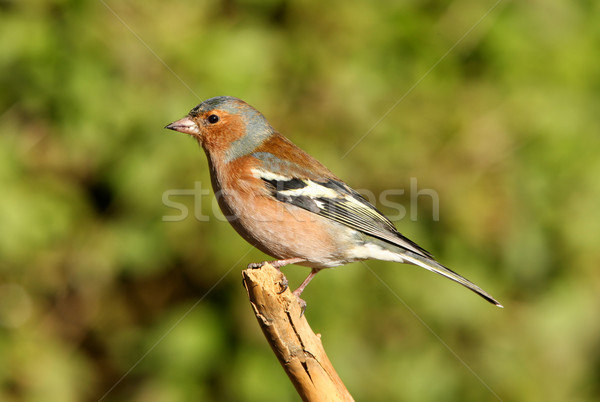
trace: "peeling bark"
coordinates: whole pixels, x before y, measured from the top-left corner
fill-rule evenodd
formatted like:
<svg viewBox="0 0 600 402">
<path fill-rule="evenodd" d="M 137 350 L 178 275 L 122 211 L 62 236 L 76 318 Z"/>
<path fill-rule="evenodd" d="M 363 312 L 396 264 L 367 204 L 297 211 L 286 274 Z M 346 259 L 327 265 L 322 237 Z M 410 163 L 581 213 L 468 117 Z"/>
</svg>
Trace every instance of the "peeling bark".
<svg viewBox="0 0 600 402">
<path fill-rule="evenodd" d="M 304 316 L 297 298 L 287 288 L 282 294 L 280 284 L 284 279 L 283 274 L 267 263 L 261 269 L 246 269 L 242 274 L 244 283 L 253 309 L 264 335 L 285 371 L 299 394 L 304 401 L 354 401 L 335 371 L 323 348 L 320 337 L 313 332 Z"/>
</svg>

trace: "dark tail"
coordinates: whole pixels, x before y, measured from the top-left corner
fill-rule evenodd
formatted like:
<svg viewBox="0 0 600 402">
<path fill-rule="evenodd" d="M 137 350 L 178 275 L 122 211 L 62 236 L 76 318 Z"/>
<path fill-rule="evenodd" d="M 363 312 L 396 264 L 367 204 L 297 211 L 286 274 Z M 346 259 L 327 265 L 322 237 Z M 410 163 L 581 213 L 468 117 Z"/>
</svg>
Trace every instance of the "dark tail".
<svg viewBox="0 0 600 402">
<path fill-rule="evenodd" d="M 460 275 L 438 263 L 435 260 L 424 257 L 407 250 L 402 253 L 402 257 L 405 262 L 419 266 L 436 273 L 444 276 L 464 286 L 477 294 L 489 302 L 501 308 L 504 308 L 500 303 L 489 294 L 479 287 Z"/>
</svg>

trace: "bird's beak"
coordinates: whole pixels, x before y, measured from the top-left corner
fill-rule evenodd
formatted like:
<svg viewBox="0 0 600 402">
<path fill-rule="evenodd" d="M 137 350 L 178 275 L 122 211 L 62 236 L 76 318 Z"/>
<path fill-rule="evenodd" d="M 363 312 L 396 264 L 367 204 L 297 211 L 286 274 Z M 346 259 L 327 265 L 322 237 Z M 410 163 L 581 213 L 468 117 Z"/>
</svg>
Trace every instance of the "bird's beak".
<svg viewBox="0 0 600 402">
<path fill-rule="evenodd" d="M 183 133 L 189 134 L 193 136 L 200 136 L 200 131 L 196 123 L 192 119 L 188 117 L 183 118 L 165 126 L 165 128 Z"/>
</svg>

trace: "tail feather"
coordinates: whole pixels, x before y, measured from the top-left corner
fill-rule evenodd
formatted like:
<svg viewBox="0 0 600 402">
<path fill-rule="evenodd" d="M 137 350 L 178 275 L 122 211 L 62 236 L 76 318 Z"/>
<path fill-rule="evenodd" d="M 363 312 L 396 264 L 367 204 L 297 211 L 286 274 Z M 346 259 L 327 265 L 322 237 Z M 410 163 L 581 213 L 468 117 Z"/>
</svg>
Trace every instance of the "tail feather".
<svg viewBox="0 0 600 402">
<path fill-rule="evenodd" d="M 407 250 L 402 253 L 402 258 L 404 262 L 416 265 L 446 277 L 464 286 L 477 294 L 489 302 L 501 308 L 504 308 L 500 303 L 489 294 L 479 287 L 460 275 L 438 263 L 434 260 L 417 254 Z"/>
</svg>

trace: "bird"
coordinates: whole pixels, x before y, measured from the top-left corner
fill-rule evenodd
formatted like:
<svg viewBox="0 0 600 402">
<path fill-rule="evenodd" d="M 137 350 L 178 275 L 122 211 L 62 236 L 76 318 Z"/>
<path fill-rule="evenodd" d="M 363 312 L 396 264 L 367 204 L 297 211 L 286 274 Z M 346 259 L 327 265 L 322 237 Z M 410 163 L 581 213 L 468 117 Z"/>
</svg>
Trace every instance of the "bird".
<svg viewBox="0 0 600 402">
<path fill-rule="evenodd" d="M 306 306 L 300 296 L 308 284 L 320 270 L 353 262 L 373 259 L 416 265 L 455 281 L 498 307 L 504 307 L 487 292 L 457 273 L 437 262 L 433 255 L 400 233 L 391 221 L 366 199 L 335 175 L 325 166 L 274 129 L 262 113 L 241 99 L 230 96 L 219 96 L 205 100 L 196 106 L 184 117 L 169 124 L 165 128 L 190 135 L 197 140 L 207 156 L 212 186 L 220 208 L 231 225 L 246 241 L 266 254 L 277 259 L 269 263 L 277 269 L 290 264 L 311 267 L 310 274 L 293 293 Z M 248 264 L 248 268 L 260 268 L 265 262 Z"/>
</svg>

